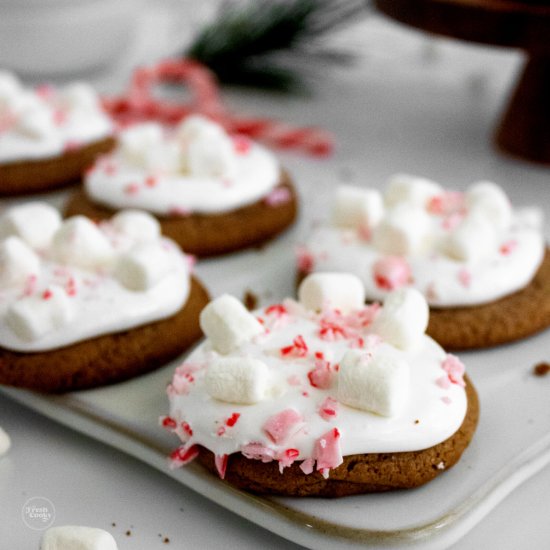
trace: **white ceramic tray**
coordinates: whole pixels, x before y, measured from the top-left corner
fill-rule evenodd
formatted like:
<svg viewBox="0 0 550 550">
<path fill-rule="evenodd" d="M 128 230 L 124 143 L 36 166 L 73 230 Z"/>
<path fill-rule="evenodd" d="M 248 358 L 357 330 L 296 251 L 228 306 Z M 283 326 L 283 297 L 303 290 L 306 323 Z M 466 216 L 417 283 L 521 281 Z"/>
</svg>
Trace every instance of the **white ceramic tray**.
<svg viewBox="0 0 550 550">
<path fill-rule="evenodd" d="M 171 376 L 173 365 L 137 379 L 110 387 L 59 396 L 43 396 L 20 390 L 1 388 L 3 392 L 19 402 L 61 423 L 130 454 L 233 512 L 299 544 L 317 549 L 374 548 L 412 548 L 435 549 L 447 548 L 467 532 L 515 488 L 550 462 L 550 408 L 548 404 L 550 377 L 534 377 L 532 367 L 539 361 L 548 342 L 548 334 L 542 334 L 521 343 L 482 352 L 462 354 L 463 359 L 480 395 L 481 419 L 475 438 L 457 465 L 423 488 L 404 492 L 350 497 L 338 500 L 271 498 L 256 497 L 234 489 L 204 471 L 196 464 L 174 471 L 169 470 L 166 457 L 177 441 L 158 427 L 158 417 L 168 411 L 164 389 Z M 241 296 L 245 288 L 259 292 L 264 304 L 284 292 L 280 281 L 289 281 L 288 242 L 271 245 L 269 252 L 252 252 L 223 260 L 223 281 L 220 275 L 220 262 L 204 262 L 199 269 L 201 278 L 215 282 L 211 287 L 213 294 L 218 294 L 222 288 Z M 258 269 L 264 253 L 269 256 L 268 269 Z M 254 265 L 258 279 L 249 276 Z"/>
</svg>

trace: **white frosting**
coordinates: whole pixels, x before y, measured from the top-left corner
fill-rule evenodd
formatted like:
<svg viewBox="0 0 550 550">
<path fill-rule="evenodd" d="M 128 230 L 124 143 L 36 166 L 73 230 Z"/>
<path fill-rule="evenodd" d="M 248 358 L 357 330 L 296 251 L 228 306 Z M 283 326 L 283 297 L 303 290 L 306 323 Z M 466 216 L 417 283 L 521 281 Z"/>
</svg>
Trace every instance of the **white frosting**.
<svg viewBox="0 0 550 550">
<path fill-rule="evenodd" d="M 251 444 L 260 449 L 263 459 L 278 458 L 281 467 L 289 464 L 282 458 L 289 449 L 294 460 L 312 459 L 319 442 L 330 430 L 337 428 L 341 454 L 413 451 L 427 448 L 443 441 L 457 431 L 466 415 L 467 399 L 460 374 L 453 383 L 443 364 L 450 357 L 432 339 L 422 334 L 414 351 L 402 351 L 384 342 L 374 333 L 370 322 L 377 314 L 379 306 L 367 306 L 346 316 L 329 309 L 319 313 L 308 311 L 294 301 L 289 300 L 255 313 L 266 329 L 264 334 L 243 343 L 223 356 L 214 351 L 209 339 L 202 343 L 176 371 L 168 392 L 170 403 L 170 416 L 162 419 L 162 424 L 176 433 L 185 444 L 172 457 L 176 466 L 192 457 L 194 445 L 199 444 L 213 452 L 218 457 L 249 449 Z M 223 385 L 223 372 L 213 392 L 209 378 L 210 365 L 219 374 L 218 360 L 222 357 L 239 367 L 238 358 L 260 362 L 268 368 L 268 379 L 263 399 L 248 405 L 229 403 L 214 397 Z M 369 375 L 358 372 L 365 387 L 372 387 L 377 394 L 366 401 L 353 396 L 347 378 L 339 391 L 339 375 L 336 366 L 351 349 L 377 359 Z M 266 422 L 277 415 L 292 417 L 286 439 L 270 436 L 265 429 Z M 275 429 L 283 430 L 285 422 L 271 422 Z M 348 406 L 337 400 L 339 395 L 356 406 Z M 378 407 L 380 414 L 360 409 Z M 384 373 L 385 365 L 393 372 Z M 253 369 L 246 367 L 248 377 Z M 317 469 L 323 469 L 318 460 Z"/>
<path fill-rule="evenodd" d="M 40 550 L 117 550 L 118 547 L 114 538 L 110 533 L 102 529 L 83 526 L 76 526 L 68 525 L 66 526 L 58 526 L 48 529 L 43 535 L 40 542 Z"/>
<path fill-rule="evenodd" d="M 39 262 L 25 265 L 24 277 L 6 279 L 9 283 L 0 290 L 0 347 L 23 352 L 37 352 L 55 349 L 104 334 L 115 333 L 168 317 L 178 311 L 186 302 L 190 290 L 189 261 L 174 242 L 151 233 L 146 243 L 136 237 L 134 231 L 124 232 L 125 226 L 108 221 L 96 226 L 85 218 L 75 217 L 64 222 L 54 235 L 50 247 L 36 251 Z M 21 263 L 18 256 L 6 255 L 6 261 Z M 97 242 L 109 249 L 107 256 L 101 246 L 99 255 Z M 79 245 L 73 251 L 70 247 L 71 239 Z M 85 257 L 94 258 L 94 262 L 83 262 Z M 145 249 L 148 258 L 142 257 Z M 10 236 L 8 240 L 18 238 Z"/>
<path fill-rule="evenodd" d="M 36 89 L 24 88 L 12 74 L 0 72 L 0 163 L 7 163 L 56 157 L 69 150 L 101 140 L 112 134 L 113 130 L 112 122 L 101 106 L 98 96 L 89 85 L 82 83 L 74 83 L 58 89 L 48 86 L 42 86 Z"/>
<path fill-rule="evenodd" d="M 334 225 L 324 225 L 314 229 L 301 253 L 299 268 L 322 272 L 350 272 L 360 277 L 365 286 L 367 299 L 382 300 L 392 288 L 407 284 L 422 292 L 432 307 L 454 307 L 483 304 L 513 293 L 529 284 L 543 260 L 545 245 L 540 225 L 540 215 L 535 209 L 506 211 L 505 195 L 496 185 L 485 182 L 473 186 L 466 193 L 444 192 L 429 197 L 426 193 L 431 189 L 438 189 L 432 182 L 410 178 L 415 185 L 400 185 L 398 198 L 394 184 L 391 202 L 386 196 L 386 214 L 376 226 L 348 228 Z M 376 275 L 380 260 L 386 261 L 390 255 L 396 275 L 396 285 L 391 288 L 377 280 Z M 422 224 L 404 225 L 408 208 L 410 220 L 422 218 Z"/>
<path fill-rule="evenodd" d="M 280 167 L 275 157 L 263 147 L 241 136 L 228 136 L 221 127 L 198 116 L 188 117 L 174 132 L 163 131 L 160 126 L 150 123 L 135 126 L 120 134 L 120 144 L 116 151 L 101 158 L 85 177 L 85 188 L 88 195 L 93 201 L 115 209 L 126 208 L 140 208 L 159 215 L 185 215 L 193 212 L 202 213 L 215 213 L 229 211 L 255 202 L 267 196 L 280 182 Z"/>
</svg>

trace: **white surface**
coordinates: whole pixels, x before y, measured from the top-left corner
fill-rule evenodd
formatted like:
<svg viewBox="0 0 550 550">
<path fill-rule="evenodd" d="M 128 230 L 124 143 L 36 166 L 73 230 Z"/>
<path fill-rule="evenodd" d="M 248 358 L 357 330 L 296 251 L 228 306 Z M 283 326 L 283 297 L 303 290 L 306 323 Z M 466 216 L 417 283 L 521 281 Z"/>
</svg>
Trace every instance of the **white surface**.
<svg viewBox="0 0 550 550">
<path fill-rule="evenodd" d="M 342 39 L 360 45 L 365 54 L 354 69 L 334 71 L 321 83 L 314 98 L 289 98 L 241 92 L 229 94 L 231 105 L 244 112 L 267 114 L 306 124 L 315 122 L 334 131 L 340 144 L 336 156 L 327 162 L 286 155 L 285 162 L 297 180 L 302 196 L 308 194 L 307 217 L 319 218 L 325 213 L 332 183 L 344 181 L 379 186 L 395 171 L 413 172 L 461 188 L 478 179 L 492 179 L 503 186 L 516 204 L 538 203 L 550 215 L 549 173 L 545 169 L 506 159 L 494 153 L 488 139 L 496 116 L 519 65 L 517 54 L 438 42 L 436 47 L 418 35 L 378 21 L 370 21 Z M 118 452 L 50 422 L 0 396 L 1 423 L 12 437 L 13 448 L 0 462 L 0 538 L 3 547 L 15 550 L 37 547 L 40 533 L 28 529 L 21 521 L 21 507 L 30 496 L 44 496 L 56 504 L 57 524 L 82 523 L 108 529 L 114 534 L 121 550 L 174 547 L 231 548 L 292 548 L 292 544 L 241 519 L 175 483 L 167 477 Z M 527 441 L 536 434 L 548 433 L 550 420 L 547 409 L 522 408 L 525 388 L 547 396 L 550 379 L 533 379 L 529 373 L 535 362 L 548 359 L 549 332 L 521 343 L 493 350 L 461 355 L 481 391 L 482 411 L 480 429 L 459 470 L 451 471 L 439 481 L 450 491 L 460 490 L 461 481 L 475 475 L 481 444 L 486 449 L 502 440 Z M 546 468 L 513 493 L 453 548 L 460 550 L 487 547 L 509 550 L 524 547 L 526 539 L 534 550 L 550 546 L 547 513 L 549 504 L 550 468 Z M 261 295 L 264 302 L 281 297 L 270 294 L 271 281 L 282 280 L 289 293 L 293 283 L 293 262 L 288 249 L 307 232 L 307 224 L 303 218 L 297 228 L 269 246 L 269 254 L 278 260 L 268 267 L 261 263 L 265 250 L 204 262 L 197 271 L 203 278 L 214 294 L 248 288 Z M 489 405 L 508 384 L 509 412 L 503 417 Z M 318 501 L 319 510 L 330 514 L 331 502 Z M 160 535 L 170 537 L 170 546 L 163 545 Z M 402 494 L 401 507 L 412 497 Z M 362 513 L 351 503 L 354 514 Z M 380 495 L 382 505 L 388 496 Z"/>
</svg>

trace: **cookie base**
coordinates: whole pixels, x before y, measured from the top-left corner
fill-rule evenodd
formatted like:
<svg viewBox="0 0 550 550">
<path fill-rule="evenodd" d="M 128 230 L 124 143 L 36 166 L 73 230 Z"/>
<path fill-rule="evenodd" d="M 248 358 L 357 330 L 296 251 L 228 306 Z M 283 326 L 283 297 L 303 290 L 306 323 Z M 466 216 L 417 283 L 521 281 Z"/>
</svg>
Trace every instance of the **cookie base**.
<svg viewBox="0 0 550 550">
<path fill-rule="evenodd" d="M 0 163 L 0 196 L 12 196 L 45 192 L 78 182 L 86 168 L 93 164 L 94 160 L 101 154 L 107 153 L 115 147 L 115 138 L 109 137 L 98 141 L 94 142 L 74 150 L 68 151 L 59 156 L 44 159 L 28 160 L 6 163 Z"/>
<path fill-rule="evenodd" d="M 183 217 L 159 217 L 163 235 L 176 241 L 185 252 L 200 257 L 219 255 L 258 245 L 270 240 L 290 226 L 295 220 L 298 208 L 296 191 L 288 175 L 283 173 L 278 187 L 289 190 L 290 200 L 281 204 L 269 205 L 262 199 L 250 205 L 220 214 L 193 214 Z M 79 189 L 71 196 L 63 211 L 66 216 L 83 215 L 98 220 L 110 219 L 117 211 L 95 203 L 88 198 L 83 189 Z"/>
<path fill-rule="evenodd" d="M 468 378 L 466 388 L 468 403 L 466 415 L 460 429 L 445 441 L 425 450 L 411 452 L 359 454 L 346 456 L 342 464 L 331 471 L 328 480 L 316 471 L 306 476 L 300 469 L 298 462 L 280 472 L 278 462 L 263 463 L 258 460 L 247 459 L 240 453 L 231 454 L 228 459 L 225 480 L 238 488 L 254 493 L 290 496 L 325 497 L 340 497 L 352 495 L 413 488 L 423 485 L 454 465 L 459 459 L 473 437 L 479 417 L 479 403 L 476 391 Z M 217 476 L 213 453 L 201 447 L 197 460 Z"/>
<path fill-rule="evenodd" d="M 105 335 L 73 344 L 66 347 L 50 351 L 35 353 L 22 353 L 0 348 L 0 384 L 22 387 L 42 392 L 55 393 L 85 389 L 119 382 L 150 371 L 162 366 L 182 353 L 203 336 L 199 326 L 199 314 L 209 301 L 208 293 L 198 280 L 192 278 L 189 296 L 185 306 L 172 317 L 122 332 Z"/>
</svg>

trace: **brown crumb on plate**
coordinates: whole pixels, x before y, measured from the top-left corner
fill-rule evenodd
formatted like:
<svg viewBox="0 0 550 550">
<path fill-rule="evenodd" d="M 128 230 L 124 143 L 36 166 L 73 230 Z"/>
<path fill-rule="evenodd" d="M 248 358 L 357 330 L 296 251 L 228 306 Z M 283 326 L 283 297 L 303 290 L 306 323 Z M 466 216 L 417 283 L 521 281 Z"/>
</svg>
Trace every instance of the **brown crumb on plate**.
<svg viewBox="0 0 550 550">
<path fill-rule="evenodd" d="M 541 362 L 534 366 L 533 371 L 534 375 L 539 376 L 539 377 L 546 376 L 549 372 L 550 374 L 550 363 L 545 362 Z"/>
</svg>

